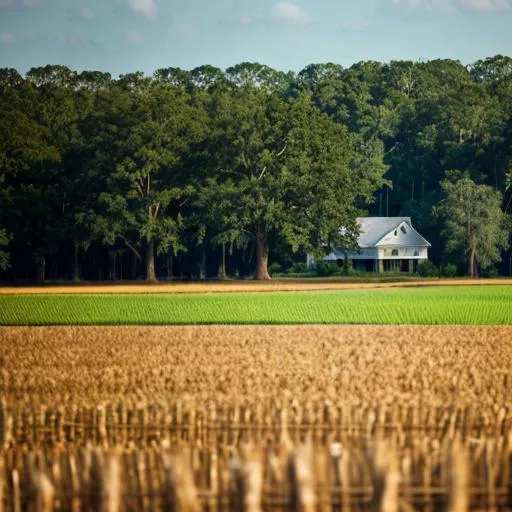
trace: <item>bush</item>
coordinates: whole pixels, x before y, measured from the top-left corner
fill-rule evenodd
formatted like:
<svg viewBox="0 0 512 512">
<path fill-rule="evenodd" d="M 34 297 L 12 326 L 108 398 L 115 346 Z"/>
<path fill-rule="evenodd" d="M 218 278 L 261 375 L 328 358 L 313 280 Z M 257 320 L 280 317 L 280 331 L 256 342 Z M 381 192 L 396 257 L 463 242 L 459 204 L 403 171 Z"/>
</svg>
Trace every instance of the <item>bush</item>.
<svg viewBox="0 0 512 512">
<path fill-rule="evenodd" d="M 458 271 L 457 265 L 451 263 L 446 265 L 442 268 L 442 272 L 443 276 L 447 277 L 452 278 L 456 276 Z"/>
<path fill-rule="evenodd" d="M 336 262 L 322 261 L 316 261 L 316 272 L 317 276 L 322 277 L 326 277 L 334 275 L 340 271 L 340 269 Z"/>
<path fill-rule="evenodd" d="M 417 269 L 417 273 L 422 277 L 437 277 L 439 276 L 439 272 L 436 266 L 430 261 L 428 260 L 424 260 L 426 261 L 421 261 L 418 265 Z"/>
<path fill-rule="evenodd" d="M 283 272 L 283 266 L 276 262 L 272 262 L 268 267 L 268 271 L 271 276 L 278 274 Z"/>
<path fill-rule="evenodd" d="M 486 273 L 487 277 L 491 278 L 495 278 L 499 277 L 499 273 L 497 269 L 494 267 L 492 267 L 488 269 Z"/>
<path fill-rule="evenodd" d="M 296 274 L 305 274 L 309 272 L 307 265 L 305 262 L 294 262 L 287 271 L 287 273 Z"/>
<path fill-rule="evenodd" d="M 357 271 L 353 268 L 352 260 L 343 260 L 341 263 L 341 274 L 344 276 L 353 276 L 357 275 Z M 340 265 L 340 262 L 338 262 L 338 265 Z"/>
</svg>

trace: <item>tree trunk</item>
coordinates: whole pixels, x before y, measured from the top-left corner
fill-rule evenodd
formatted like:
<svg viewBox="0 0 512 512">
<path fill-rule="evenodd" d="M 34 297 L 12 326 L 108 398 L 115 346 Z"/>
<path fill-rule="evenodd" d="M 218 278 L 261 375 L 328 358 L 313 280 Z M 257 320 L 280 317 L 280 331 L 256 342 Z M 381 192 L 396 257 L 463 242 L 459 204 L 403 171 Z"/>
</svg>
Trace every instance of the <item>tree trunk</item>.
<svg viewBox="0 0 512 512">
<path fill-rule="evenodd" d="M 204 247 L 203 246 L 201 257 L 200 270 L 199 274 L 200 280 L 204 280 L 206 279 L 207 269 L 206 252 Z"/>
<path fill-rule="evenodd" d="M 40 255 L 38 255 L 36 261 L 36 278 L 37 282 L 42 282 L 45 280 L 46 260 L 44 256 Z"/>
<path fill-rule="evenodd" d="M 147 244 L 146 255 L 146 281 L 157 281 L 155 270 L 155 243 L 153 239 Z"/>
<path fill-rule="evenodd" d="M 271 278 L 268 272 L 268 262 L 269 248 L 267 236 L 265 230 L 260 227 L 258 227 L 256 235 L 256 271 L 255 280 L 270 280 Z"/>
<path fill-rule="evenodd" d="M 117 252 L 114 250 L 109 250 L 108 253 L 108 262 L 109 266 L 108 271 L 108 279 L 111 280 L 116 280 L 117 278 Z"/>
<path fill-rule="evenodd" d="M 172 280 L 173 278 L 173 253 L 171 252 L 170 251 L 167 255 L 167 278 L 168 280 Z"/>
<path fill-rule="evenodd" d="M 223 242 L 221 250 L 221 260 L 219 264 L 218 273 L 218 278 L 219 280 L 223 280 L 227 279 L 226 266 L 226 256 L 225 245 Z"/>
<path fill-rule="evenodd" d="M 473 245 L 470 250 L 469 267 L 469 275 L 472 279 L 475 275 L 475 249 Z"/>
<path fill-rule="evenodd" d="M 133 253 L 132 252 L 131 265 L 131 279 L 135 281 L 137 278 L 137 256 Z"/>
<path fill-rule="evenodd" d="M 119 264 L 119 279 L 122 280 L 124 279 L 123 272 L 123 261 L 122 257 L 124 252 L 124 250 L 121 250 L 116 253 L 116 254 Z"/>
<path fill-rule="evenodd" d="M 80 279 L 79 258 L 79 246 L 76 242 L 74 245 L 73 270 L 72 271 L 73 276 L 73 278 L 72 276 L 73 281 L 79 281 Z"/>
</svg>

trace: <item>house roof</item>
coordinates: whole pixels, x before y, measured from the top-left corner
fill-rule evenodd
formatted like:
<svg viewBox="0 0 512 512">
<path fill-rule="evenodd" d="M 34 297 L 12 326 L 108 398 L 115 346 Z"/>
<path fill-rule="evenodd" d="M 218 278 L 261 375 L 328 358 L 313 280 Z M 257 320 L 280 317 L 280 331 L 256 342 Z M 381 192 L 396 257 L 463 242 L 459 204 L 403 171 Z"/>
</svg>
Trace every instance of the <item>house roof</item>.
<svg viewBox="0 0 512 512">
<path fill-rule="evenodd" d="M 359 247 L 363 248 L 366 247 L 387 246 L 392 245 L 422 247 L 431 247 L 430 243 L 415 230 L 412 226 L 410 217 L 361 217 L 357 219 L 361 232 L 358 241 Z M 401 230 L 398 236 L 393 234 L 402 227 L 404 223 L 405 233 Z"/>
</svg>

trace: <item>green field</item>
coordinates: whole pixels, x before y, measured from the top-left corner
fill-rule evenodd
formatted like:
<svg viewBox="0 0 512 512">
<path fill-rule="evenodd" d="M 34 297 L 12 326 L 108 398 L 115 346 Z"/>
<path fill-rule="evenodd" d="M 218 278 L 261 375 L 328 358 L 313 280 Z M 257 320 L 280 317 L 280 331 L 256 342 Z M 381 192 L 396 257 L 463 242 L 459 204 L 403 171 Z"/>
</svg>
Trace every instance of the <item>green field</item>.
<svg viewBox="0 0 512 512">
<path fill-rule="evenodd" d="M 165 325 L 180 324 L 425 324 L 512 325 L 512 286 L 441 287 L 303 292 L 155 294 L 71 295 L 0 295 L 0 325 L 106 325 L 129 324 Z"/>
</svg>

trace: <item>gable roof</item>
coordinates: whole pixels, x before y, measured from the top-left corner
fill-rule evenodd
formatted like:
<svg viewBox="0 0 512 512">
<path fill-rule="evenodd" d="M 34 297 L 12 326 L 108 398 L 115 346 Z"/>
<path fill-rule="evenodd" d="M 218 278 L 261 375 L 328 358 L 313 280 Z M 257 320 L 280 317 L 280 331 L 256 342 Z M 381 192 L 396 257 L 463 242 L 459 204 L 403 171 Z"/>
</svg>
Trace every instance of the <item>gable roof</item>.
<svg viewBox="0 0 512 512">
<path fill-rule="evenodd" d="M 430 243 L 415 230 L 412 226 L 410 217 L 361 217 L 357 219 L 361 231 L 358 241 L 359 247 L 374 247 L 384 245 L 393 245 L 423 247 L 431 247 Z M 395 230 L 399 230 L 403 224 L 408 227 L 405 228 L 406 233 L 400 232 L 400 236 L 396 239 L 393 237 Z"/>
</svg>

